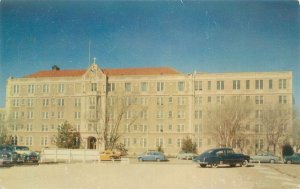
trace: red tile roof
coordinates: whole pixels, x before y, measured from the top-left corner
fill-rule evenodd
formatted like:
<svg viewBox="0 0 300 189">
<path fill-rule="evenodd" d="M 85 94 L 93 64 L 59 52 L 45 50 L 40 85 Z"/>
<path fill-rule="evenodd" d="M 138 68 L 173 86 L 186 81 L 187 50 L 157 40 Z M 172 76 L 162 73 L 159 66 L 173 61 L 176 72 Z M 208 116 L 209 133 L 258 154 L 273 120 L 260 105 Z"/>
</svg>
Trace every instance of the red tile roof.
<svg viewBox="0 0 300 189">
<path fill-rule="evenodd" d="M 181 73 L 172 68 L 166 67 L 160 67 L 158 68 L 131 68 L 111 69 L 104 69 L 102 70 L 106 75 L 111 76 L 117 76 L 126 75 L 130 76 L 135 75 L 166 75 L 175 74 L 179 74 Z M 86 73 L 87 70 L 47 70 L 43 71 L 39 71 L 35 73 L 29 75 L 23 76 L 26 78 L 30 78 L 51 77 L 77 77 L 81 76 Z"/>
</svg>

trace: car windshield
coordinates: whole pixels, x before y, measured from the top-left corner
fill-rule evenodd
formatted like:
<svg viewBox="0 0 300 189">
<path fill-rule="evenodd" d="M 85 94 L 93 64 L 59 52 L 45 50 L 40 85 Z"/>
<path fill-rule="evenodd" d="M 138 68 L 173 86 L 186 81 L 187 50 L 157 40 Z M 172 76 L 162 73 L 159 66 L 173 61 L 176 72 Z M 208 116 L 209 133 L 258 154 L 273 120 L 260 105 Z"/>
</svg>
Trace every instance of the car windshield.
<svg viewBox="0 0 300 189">
<path fill-rule="evenodd" d="M 17 145 L 16 150 L 24 151 L 28 151 L 30 149 L 28 147 L 22 146 L 18 146 Z"/>
</svg>

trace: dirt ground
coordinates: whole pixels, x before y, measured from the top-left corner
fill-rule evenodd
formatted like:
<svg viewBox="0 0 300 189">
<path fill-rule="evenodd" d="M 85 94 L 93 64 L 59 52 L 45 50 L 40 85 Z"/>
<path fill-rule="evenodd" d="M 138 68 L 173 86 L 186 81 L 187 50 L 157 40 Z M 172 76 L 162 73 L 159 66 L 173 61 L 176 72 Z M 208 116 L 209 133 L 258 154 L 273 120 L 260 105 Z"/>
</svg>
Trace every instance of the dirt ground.
<svg viewBox="0 0 300 189">
<path fill-rule="evenodd" d="M 9 168 L 0 168 L 0 189 L 79 189 L 169 189 L 193 189 L 197 188 L 212 189 L 245 189 L 268 188 L 290 188 L 290 186 L 297 186 L 296 184 L 283 187 L 274 182 L 274 170 L 267 168 L 252 167 L 218 168 L 202 168 L 198 165 L 193 163 L 172 163 L 158 162 L 148 163 L 144 162 L 140 163 L 102 163 L 95 163 L 47 164 L 32 166 L 17 166 Z M 264 175 L 268 171 L 272 174 L 268 181 L 257 172 L 262 170 Z M 278 177 L 282 177 L 280 174 Z"/>
</svg>

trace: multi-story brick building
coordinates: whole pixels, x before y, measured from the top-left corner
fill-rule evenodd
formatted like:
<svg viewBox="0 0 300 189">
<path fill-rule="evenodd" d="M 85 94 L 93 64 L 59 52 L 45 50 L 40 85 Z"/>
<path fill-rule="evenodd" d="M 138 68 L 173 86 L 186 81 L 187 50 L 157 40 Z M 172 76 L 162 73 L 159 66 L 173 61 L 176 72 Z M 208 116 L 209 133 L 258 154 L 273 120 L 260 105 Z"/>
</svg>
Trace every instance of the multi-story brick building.
<svg viewBox="0 0 300 189">
<path fill-rule="evenodd" d="M 205 108 L 211 104 L 221 103 L 230 96 L 246 98 L 255 104 L 257 111 L 269 104 L 280 104 L 290 110 L 292 109 L 292 72 L 253 72 L 212 74 L 208 73 L 200 73 L 184 74 L 172 68 L 135 68 L 113 69 L 102 69 L 94 62 L 88 69 L 80 70 L 61 70 L 55 66 L 50 70 L 37 72 L 21 78 L 10 77 L 7 81 L 6 92 L 6 103 L 7 119 L 10 124 L 10 131 L 18 144 L 30 146 L 34 149 L 38 150 L 45 147 L 55 147 L 55 139 L 59 125 L 67 121 L 77 130 L 81 132 L 82 142 L 82 148 L 103 148 L 103 143 L 99 139 L 99 130 L 95 129 L 103 126 L 108 117 L 115 121 L 119 115 L 122 104 L 120 100 L 132 108 L 123 111 L 123 118 L 120 123 L 121 142 L 125 144 L 130 153 L 138 153 L 161 146 L 167 154 L 174 154 L 179 151 L 184 137 L 191 137 L 197 144 L 199 151 L 216 145 L 212 137 L 206 134 L 203 128 L 207 127 L 204 117 L 206 116 Z M 254 140 L 249 134 L 249 143 L 259 148 L 265 148 L 265 138 L 262 132 L 261 137 Z M 249 126 L 251 130 L 255 130 L 256 121 Z M 291 125 L 288 125 L 286 132 L 291 131 Z"/>
</svg>

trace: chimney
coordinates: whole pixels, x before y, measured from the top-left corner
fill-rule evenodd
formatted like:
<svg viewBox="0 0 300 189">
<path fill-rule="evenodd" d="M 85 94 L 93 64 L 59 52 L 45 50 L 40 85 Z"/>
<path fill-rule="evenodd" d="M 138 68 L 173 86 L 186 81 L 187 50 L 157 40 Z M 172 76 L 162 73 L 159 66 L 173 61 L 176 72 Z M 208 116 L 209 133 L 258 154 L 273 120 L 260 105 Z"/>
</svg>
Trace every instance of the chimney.
<svg viewBox="0 0 300 189">
<path fill-rule="evenodd" d="M 52 67 L 52 71 L 53 70 L 59 71 L 60 69 L 57 65 L 53 65 Z"/>
</svg>

